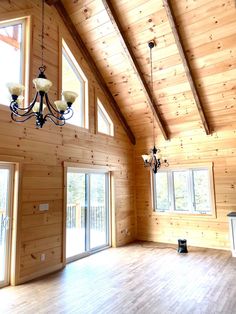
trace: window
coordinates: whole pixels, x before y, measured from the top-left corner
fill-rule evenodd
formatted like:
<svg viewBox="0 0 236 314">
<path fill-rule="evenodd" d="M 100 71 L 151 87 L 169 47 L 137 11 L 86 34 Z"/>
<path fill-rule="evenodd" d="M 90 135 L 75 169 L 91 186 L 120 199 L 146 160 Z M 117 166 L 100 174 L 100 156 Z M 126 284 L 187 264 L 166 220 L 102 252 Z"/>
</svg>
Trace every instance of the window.
<svg viewBox="0 0 236 314">
<path fill-rule="evenodd" d="M 7 88 L 6 84 L 10 82 L 19 83 L 23 83 L 23 40 L 24 24 L 24 20 L 17 20 L 1 23 L 0 24 L 0 66 L 2 75 L 0 77 L 0 104 L 9 105 L 11 98 Z"/>
<path fill-rule="evenodd" d="M 114 136 L 114 125 L 112 121 L 104 107 L 99 99 L 97 99 L 97 116 L 98 132 L 112 136 Z"/>
<path fill-rule="evenodd" d="M 62 42 L 62 90 L 65 91 L 67 90 L 76 92 L 79 95 L 73 105 L 74 114 L 73 114 L 72 118 L 67 121 L 67 123 L 81 127 L 88 128 L 88 114 L 87 103 L 88 85 L 88 81 L 79 65 L 64 40 Z"/>
<path fill-rule="evenodd" d="M 160 170 L 155 174 L 153 174 L 154 202 L 154 210 L 161 212 L 168 212 L 200 214 L 212 214 L 214 205 L 213 198 L 214 197 L 213 188 L 212 172 L 210 167 L 198 167 L 194 168 L 167 170 Z"/>
</svg>

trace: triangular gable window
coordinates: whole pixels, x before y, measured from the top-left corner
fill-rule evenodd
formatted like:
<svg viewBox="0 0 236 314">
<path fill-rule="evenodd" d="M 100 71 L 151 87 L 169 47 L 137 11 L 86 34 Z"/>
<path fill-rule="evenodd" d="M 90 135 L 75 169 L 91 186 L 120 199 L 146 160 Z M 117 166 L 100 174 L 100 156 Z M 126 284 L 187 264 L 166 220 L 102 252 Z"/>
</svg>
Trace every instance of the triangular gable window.
<svg viewBox="0 0 236 314">
<path fill-rule="evenodd" d="M 114 125 L 110 117 L 99 99 L 97 99 L 97 108 L 98 126 L 98 132 L 112 136 L 114 136 Z"/>
<path fill-rule="evenodd" d="M 88 84 L 87 79 L 72 53 L 67 45 L 63 39 L 62 44 L 62 90 L 67 90 L 76 92 L 79 95 L 73 105 L 74 114 L 71 119 L 67 121 L 68 124 L 72 124 L 81 127 L 88 128 L 88 117 L 87 100 L 87 96 Z"/>
</svg>

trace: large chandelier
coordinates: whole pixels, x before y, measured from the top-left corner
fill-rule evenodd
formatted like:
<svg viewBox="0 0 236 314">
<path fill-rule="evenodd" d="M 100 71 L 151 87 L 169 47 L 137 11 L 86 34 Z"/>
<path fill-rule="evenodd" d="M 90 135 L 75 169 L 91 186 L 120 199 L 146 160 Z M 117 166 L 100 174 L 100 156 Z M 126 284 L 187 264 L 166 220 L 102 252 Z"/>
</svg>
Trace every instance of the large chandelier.
<svg viewBox="0 0 236 314">
<path fill-rule="evenodd" d="M 51 121 L 56 125 L 63 126 L 66 120 L 70 119 L 72 117 L 73 113 L 72 105 L 76 99 L 78 95 L 77 93 L 70 91 L 66 91 L 62 92 L 63 99 L 55 101 L 53 106 L 51 103 L 48 96 L 48 92 L 52 85 L 51 81 L 47 79 L 45 73 L 46 67 L 44 64 L 44 0 L 42 0 L 42 22 L 41 45 L 41 60 L 42 64 L 39 68 L 39 74 L 37 78 L 33 79 L 33 81 L 36 91 L 33 101 L 27 106 L 23 106 L 23 98 L 22 94 L 25 88 L 23 85 L 16 83 L 8 83 L 7 86 L 11 95 L 12 99 L 10 105 L 11 114 L 11 118 L 16 122 L 24 122 L 33 117 L 37 118 L 36 119 L 36 128 L 41 128 L 47 120 Z"/>
<path fill-rule="evenodd" d="M 150 154 L 148 154 L 142 155 L 143 160 L 144 162 L 144 166 L 146 167 L 150 167 L 150 168 L 155 174 L 160 169 L 162 165 L 167 166 L 165 167 L 169 166 L 169 164 L 167 160 L 162 158 L 160 149 L 155 147 L 155 134 L 154 117 L 154 113 L 152 110 L 153 116 L 153 139 L 154 145 L 152 149 L 150 150 Z M 153 83 L 153 71 L 152 62 L 153 64 L 152 57 L 152 50 L 155 45 L 155 41 L 151 41 L 148 44 L 149 49 L 150 47 L 150 58 L 151 74 L 151 78 L 152 96 L 154 92 Z"/>
</svg>

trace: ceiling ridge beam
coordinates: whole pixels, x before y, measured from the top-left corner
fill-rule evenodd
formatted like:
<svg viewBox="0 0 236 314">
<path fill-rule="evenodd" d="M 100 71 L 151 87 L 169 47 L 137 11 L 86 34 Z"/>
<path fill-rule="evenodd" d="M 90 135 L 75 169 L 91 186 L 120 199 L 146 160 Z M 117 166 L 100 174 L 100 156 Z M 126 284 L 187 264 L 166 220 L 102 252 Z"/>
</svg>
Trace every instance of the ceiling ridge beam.
<svg viewBox="0 0 236 314">
<path fill-rule="evenodd" d="M 134 135 L 128 124 L 119 107 L 109 89 L 106 84 L 106 83 L 90 54 L 71 19 L 66 10 L 61 0 L 53 1 L 47 0 L 47 4 L 52 2 L 58 13 L 64 22 L 65 25 L 75 42 L 83 56 L 83 57 L 88 64 L 98 83 L 100 87 L 108 99 L 119 121 L 123 127 L 132 144 L 136 145 L 136 140 Z"/>
<path fill-rule="evenodd" d="M 126 37 L 122 29 L 121 23 L 120 23 L 117 15 L 112 5 L 110 0 L 102 0 L 103 4 L 118 35 L 123 48 L 141 84 L 146 97 L 153 113 L 160 129 L 165 139 L 166 140 L 170 139 L 165 125 L 160 113 L 158 109 L 158 103 L 154 100 L 154 96 L 151 91 L 147 82 L 145 79 L 138 62 Z"/>
<path fill-rule="evenodd" d="M 193 71 L 191 70 L 191 66 L 188 60 L 186 53 L 184 49 L 184 45 L 182 40 L 181 35 L 177 27 L 177 24 L 173 9 L 171 3 L 171 1 L 167 0 L 163 0 L 163 4 L 165 8 L 168 19 L 174 36 L 175 40 L 180 56 L 183 63 L 186 75 L 188 79 L 193 96 L 204 128 L 207 135 L 211 134 L 210 128 L 204 110 L 200 97 L 199 92 L 198 92 L 194 78 Z"/>
</svg>

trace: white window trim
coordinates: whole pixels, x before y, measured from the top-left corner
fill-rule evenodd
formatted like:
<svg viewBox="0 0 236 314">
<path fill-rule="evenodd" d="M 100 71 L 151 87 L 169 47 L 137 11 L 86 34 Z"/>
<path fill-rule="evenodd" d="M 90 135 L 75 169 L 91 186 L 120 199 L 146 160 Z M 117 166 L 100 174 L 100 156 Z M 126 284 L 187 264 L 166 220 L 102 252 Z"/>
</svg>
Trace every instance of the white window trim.
<svg viewBox="0 0 236 314">
<path fill-rule="evenodd" d="M 169 168 L 161 169 L 157 172 L 164 172 L 168 174 L 168 194 L 170 205 L 169 210 L 157 210 L 156 202 L 155 179 L 154 174 L 155 173 L 151 172 L 151 181 L 152 197 L 152 201 L 153 213 L 158 215 L 185 216 L 191 216 L 192 218 L 196 217 L 197 218 L 201 217 L 202 218 L 206 218 L 210 217 L 212 218 L 216 218 L 215 197 L 214 184 L 213 167 L 213 163 L 206 164 L 202 164 L 194 165 L 190 164 L 184 165 L 174 165 Z M 208 170 L 209 178 L 209 184 L 210 202 L 211 212 L 203 212 L 194 210 L 193 206 L 191 206 L 192 211 L 179 211 L 175 210 L 174 205 L 174 193 L 173 180 L 169 177 L 172 177 L 174 171 L 185 171 L 191 170 L 191 173 L 193 173 L 193 170 L 199 170 L 202 169 Z M 193 191 L 193 186 L 189 186 L 190 194 L 189 201 L 194 202 L 192 198 L 194 195 Z"/>
</svg>

